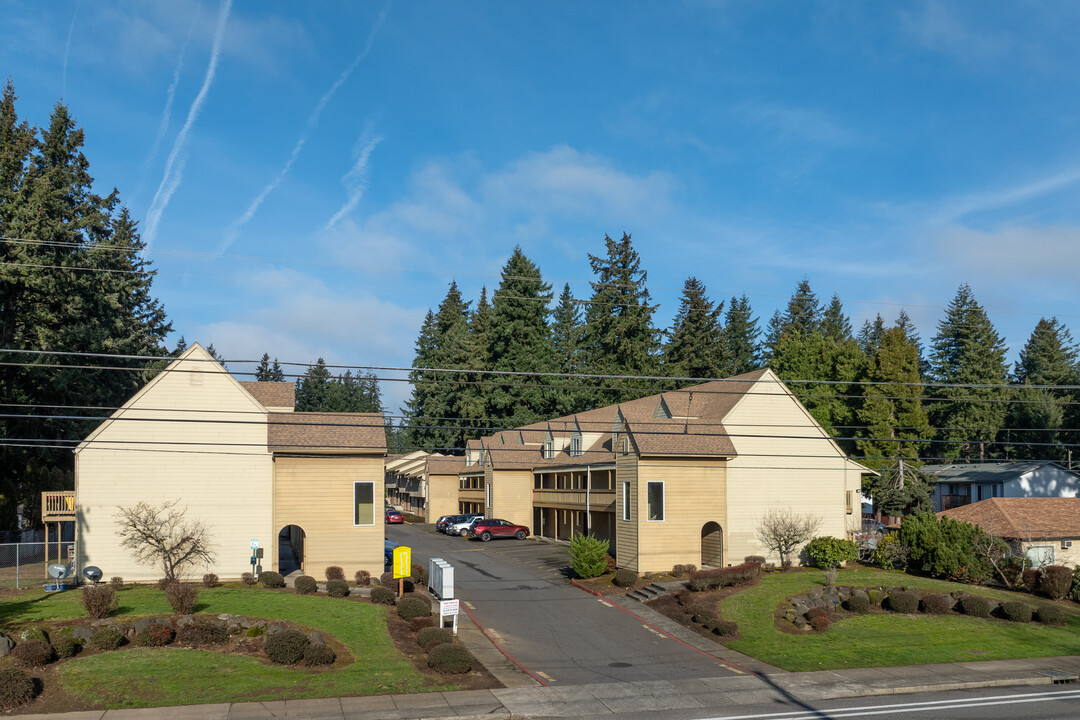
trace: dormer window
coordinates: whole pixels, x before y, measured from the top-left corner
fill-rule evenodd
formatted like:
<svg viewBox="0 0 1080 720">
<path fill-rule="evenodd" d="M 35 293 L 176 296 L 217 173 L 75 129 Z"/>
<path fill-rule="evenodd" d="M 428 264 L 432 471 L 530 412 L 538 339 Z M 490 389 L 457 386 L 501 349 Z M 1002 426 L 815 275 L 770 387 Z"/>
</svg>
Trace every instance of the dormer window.
<svg viewBox="0 0 1080 720">
<path fill-rule="evenodd" d="M 571 438 L 570 447 L 570 455 L 573 457 L 580 457 L 582 454 L 582 438 L 576 435 Z"/>
<path fill-rule="evenodd" d="M 552 459 L 554 456 L 554 448 L 552 440 L 549 439 L 545 441 L 543 448 L 543 459 Z"/>
</svg>

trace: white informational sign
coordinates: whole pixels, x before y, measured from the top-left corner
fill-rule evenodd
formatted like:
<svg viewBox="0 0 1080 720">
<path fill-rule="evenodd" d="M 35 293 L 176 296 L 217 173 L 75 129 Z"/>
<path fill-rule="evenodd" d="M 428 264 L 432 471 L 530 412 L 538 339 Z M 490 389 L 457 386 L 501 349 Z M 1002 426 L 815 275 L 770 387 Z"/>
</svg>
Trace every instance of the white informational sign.
<svg viewBox="0 0 1080 720">
<path fill-rule="evenodd" d="M 442 600 L 440 604 L 440 615 L 445 617 L 448 616 L 455 616 L 459 614 L 459 599 L 451 599 L 449 600 Z"/>
<path fill-rule="evenodd" d="M 252 550 L 257 550 L 259 546 L 259 540 L 256 538 L 252 538 L 250 541 L 250 546 Z"/>
</svg>

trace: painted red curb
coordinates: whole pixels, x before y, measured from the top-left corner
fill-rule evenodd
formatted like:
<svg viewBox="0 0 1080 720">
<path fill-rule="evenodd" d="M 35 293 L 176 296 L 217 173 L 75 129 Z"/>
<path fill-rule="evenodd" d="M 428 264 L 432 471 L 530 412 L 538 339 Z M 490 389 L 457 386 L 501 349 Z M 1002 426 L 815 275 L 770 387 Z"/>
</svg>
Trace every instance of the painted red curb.
<svg viewBox="0 0 1080 720">
<path fill-rule="evenodd" d="M 726 666 L 740 671 L 749 675 L 756 676 L 756 672 L 742 667 L 734 663 L 729 662 L 687 643 L 656 626 L 628 609 L 617 603 L 612 602 L 612 605 L 625 612 L 641 622 L 648 627 L 686 647 L 710 658 Z M 580 589 L 601 598 L 606 598 L 600 593 L 579 583 L 574 578 L 570 579 L 571 584 Z"/>
<path fill-rule="evenodd" d="M 518 667 L 523 672 L 531 677 L 543 686 L 550 686 L 550 684 L 540 677 L 528 669 L 515 658 L 484 628 L 464 604 L 461 607 L 476 626 L 482 633 L 501 653 Z"/>
</svg>

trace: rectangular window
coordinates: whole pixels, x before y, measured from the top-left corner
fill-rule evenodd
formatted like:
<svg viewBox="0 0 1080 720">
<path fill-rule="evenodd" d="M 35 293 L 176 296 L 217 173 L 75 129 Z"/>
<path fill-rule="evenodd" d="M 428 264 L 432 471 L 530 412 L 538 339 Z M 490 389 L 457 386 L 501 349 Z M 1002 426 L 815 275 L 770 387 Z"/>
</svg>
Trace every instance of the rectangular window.
<svg viewBox="0 0 1080 720">
<path fill-rule="evenodd" d="M 647 489 L 648 515 L 648 521 L 664 521 L 664 482 L 647 482 Z"/>
<path fill-rule="evenodd" d="M 572 457 L 577 457 L 581 456 L 582 452 L 581 445 L 581 437 L 577 436 L 571 437 L 571 449 L 570 453 Z"/>
<path fill-rule="evenodd" d="M 492 503 L 492 487 L 489 483 L 485 487 L 485 512 L 490 514 Z"/>
<path fill-rule="evenodd" d="M 374 491 L 374 482 L 359 482 L 354 482 L 354 525 L 358 526 L 365 525 L 369 526 L 375 524 Z"/>
<path fill-rule="evenodd" d="M 631 497 L 630 482 L 622 482 L 622 504 L 623 508 L 622 513 L 622 519 L 625 521 L 631 521 L 631 507 L 630 503 Z"/>
</svg>

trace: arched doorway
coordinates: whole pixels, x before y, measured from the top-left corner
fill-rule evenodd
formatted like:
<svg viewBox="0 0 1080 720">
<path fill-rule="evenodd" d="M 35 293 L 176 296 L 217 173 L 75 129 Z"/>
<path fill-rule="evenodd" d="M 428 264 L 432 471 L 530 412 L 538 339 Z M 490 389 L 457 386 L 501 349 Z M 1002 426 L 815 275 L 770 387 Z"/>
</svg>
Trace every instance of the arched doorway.
<svg viewBox="0 0 1080 720">
<path fill-rule="evenodd" d="M 723 530 L 717 522 L 708 522 L 701 529 L 701 566 L 723 567 Z"/>
<path fill-rule="evenodd" d="M 278 572 L 285 576 L 297 571 L 303 571 L 305 534 L 303 528 L 297 525 L 287 525 L 279 532 L 278 541 Z"/>
</svg>

